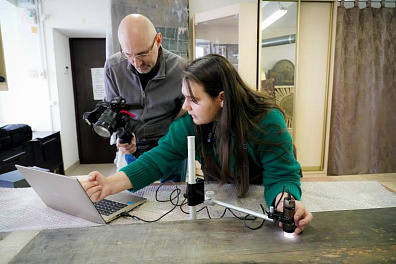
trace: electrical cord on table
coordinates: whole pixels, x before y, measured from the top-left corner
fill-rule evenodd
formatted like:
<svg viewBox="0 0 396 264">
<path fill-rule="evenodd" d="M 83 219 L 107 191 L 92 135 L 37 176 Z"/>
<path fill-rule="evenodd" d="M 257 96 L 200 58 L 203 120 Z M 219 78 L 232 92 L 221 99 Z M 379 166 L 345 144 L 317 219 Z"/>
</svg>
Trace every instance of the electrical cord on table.
<svg viewBox="0 0 396 264">
<path fill-rule="evenodd" d="M 181 192 L 181 190 L 177 185 L 177 184 L 171 181 L 168 181 L 163 183 L 157 188 L 155 196 L 157 202 L 167 202 L 169 201 L 175 206 L 172 208 L 167 212 L 158 218 L 154 220 L 146 220 L 141 218 L 134 215 L 132 215 L 127 212 L 123 212 L 120 214 L 121 216 L 130 217 L 136 220 L 138 220 L 149 223 L 152 222 L 156 222 L 163 218 L 165 216 L 172 212 L 177 206 L 181 206 L 182 205 L 178 205 L 179 200 L 179 196 Z M 172 191 L 169 197 L 169 200 L 159 200 L 158 197 L 158 192 L 161 187 L 168 182 L 170 182 L 174 184 L 176 188 Z M 175 198 L 171 198 L 173 197 L 171 196 L 175 193 L 177 193 Z M 173 199 L 177 199 L 176 203 L 173 203 Z"/>
<path fill-rule="evenodd" d="M 170 202 L 174 206 L 170 210 L 158 218 L 154 220 L 146 220 L 139 217 L 131 214 L 127 212 L 122 212 L 119 216 L 131 217 L 132 219 L 148 223 L 156 222 L 158 221 L 173 211 L 176 207 L 180 207 L 181 211 L 186 214 L 190 213 L 184 210 L 183 211 L 183 206 L 187 204 L 187 199 L 185 198 L 179 205 L 179 198 L 182 191 L 177 184 L 172 181 L 167 181 L 162 183 L 157 189 L 155 193 L 155 198 L 157 202 Z M 257 230 L 261 228 L 266 220 L 263 219 L 260 225 L 256 227 L 252 227 L 247 224 L 247 221 L 253 221 L 257 219 L 257 217 L 249 217 L 250 215 L 248 214 L 242 217 L 238 216 L 229 208 L 225 208 L 222 214 L 219 218 L 223 218 L 228 210 L 234 217 L 240 220 L 244 220 L 244 226 L 252 230 Z M 176 187 L 169 196 L 169 199 L 161 200 L 158 197 L 158 193 L 161 187 L 167 183 L 172 183 Z M 206 210 L 209 219 L 212 219 L 209 210 L 207 206 L 203 206 L 202 208 L 196 211 L 198 213 L 204 210 Z M 265 214 L 265 210 L 262 204 L 259 205 Z M 177 196 L 173 197 L 174 193 Z M 173 201 L 176 200 L 176 202 Z M 279 205 L 279 200 L 278 203 Z"/>
</svg>

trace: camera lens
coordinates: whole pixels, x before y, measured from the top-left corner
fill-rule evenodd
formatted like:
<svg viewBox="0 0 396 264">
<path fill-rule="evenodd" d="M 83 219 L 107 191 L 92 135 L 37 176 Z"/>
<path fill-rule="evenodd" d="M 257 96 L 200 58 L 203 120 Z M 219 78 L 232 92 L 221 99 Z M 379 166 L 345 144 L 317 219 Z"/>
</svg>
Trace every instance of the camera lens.
<svg viewBox="0 0 396 264">
<path fill-rule="evenodd" d="M 109 138 L 114 131 L 117 122 L 116 117 L 117 117 L 117 113 L 111 109 L 107 108 L 103 113 L 93 127 L 93 130 L 100 136 L 104 138 Z"/>
<path fill-rule="evenodd" d="M 287 233 L 293 233 L 295 231 L 296 227 L 294 223 L 294 222 L 290 223 L 285 224 L 285 222 L 283 226 L 283 231 Z"/>
<path fill-rule="evenodd" d="M 106 128 L 102 126 L 101 126 L 97 125 L 99 126 L 94 126 L 93 129 L 95 132 L 95 133 L 104 138 L 108 138 L 110 137 L 112 133 L 110 133 L 110 131 Z"/>
</svg>

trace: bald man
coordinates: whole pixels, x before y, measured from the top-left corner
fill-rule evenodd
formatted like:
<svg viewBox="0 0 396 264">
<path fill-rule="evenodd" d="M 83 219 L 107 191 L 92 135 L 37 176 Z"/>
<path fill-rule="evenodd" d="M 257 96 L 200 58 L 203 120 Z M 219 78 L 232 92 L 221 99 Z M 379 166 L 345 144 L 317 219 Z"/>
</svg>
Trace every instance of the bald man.
<svg viewBox="0 0 396 264">
<path fill-rule="evenodd" d="M 185 60 L 179 56 L 170 52 L 161 46 L 162 38 L 161 33 L 157 33 L 155 27 L 147 17 L 137 14 L 132 14 L 125 17 L 121 22 L 118 29 L 118 35 L 121 51 L 109 57 L 105 64 L 105 89 L 106 93 L 105 100 L 109 102 L 116 96 L 120 96 L 126 99 L 127 104 L 140 105 L 142 109 L 129 111 L 134 114 L 131 131 L 136 135 L 130 144 L 120 144 L 117 139 L 117 148 L 125 154 L 127 163 L 133 162 L 138 156 L 156 146 L 160 138 L 167 133 L 171 123 L 179 113 L 184 100 L 181 90 L 182 82 L 181 74 L 187 64 Z M 185 161 L 173 171 L 168 179 L 175 181 L 185 180 L 186 165 Z"/>
</svg>

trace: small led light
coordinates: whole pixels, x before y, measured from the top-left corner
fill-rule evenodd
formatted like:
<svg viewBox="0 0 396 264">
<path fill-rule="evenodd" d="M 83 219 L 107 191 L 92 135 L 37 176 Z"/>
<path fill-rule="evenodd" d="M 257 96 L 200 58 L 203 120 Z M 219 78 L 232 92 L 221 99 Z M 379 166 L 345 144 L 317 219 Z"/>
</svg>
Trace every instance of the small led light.
<svg viewBox="0 0 396 264">
<path fill-rule="evenodd" d="M 289 239 L 294 238 L 295 237 L 294 233 L 292 233 L 284 232 L 284 237 L 285 237 Z"/>
</svg>

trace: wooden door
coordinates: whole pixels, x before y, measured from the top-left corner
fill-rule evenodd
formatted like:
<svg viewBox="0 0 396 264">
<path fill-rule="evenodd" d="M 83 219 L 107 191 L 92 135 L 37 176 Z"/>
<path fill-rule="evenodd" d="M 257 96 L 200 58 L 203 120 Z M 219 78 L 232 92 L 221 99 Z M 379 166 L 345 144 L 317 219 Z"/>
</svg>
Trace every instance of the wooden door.
<svg viewBox="0 0 396 264">
<path fill-rule="evenodd" d="M 116 149 L 115 145 L 110 145 L 110 140 L 100 138 L 82 118 L 84 112 L 92 111 L 100 100 L 94 100 L 91 72 L 91 68 L 103 68 L 106 59 L 105 50 L 105 39 L 77 38 L 70 38 L 71 63 L 73 78 L 73 88 L 74 92 L 77 133 L 78 140 L 79 158 L 81 164 L 103 163 L 112 163 L 114 160 Z"/>
</svg>

